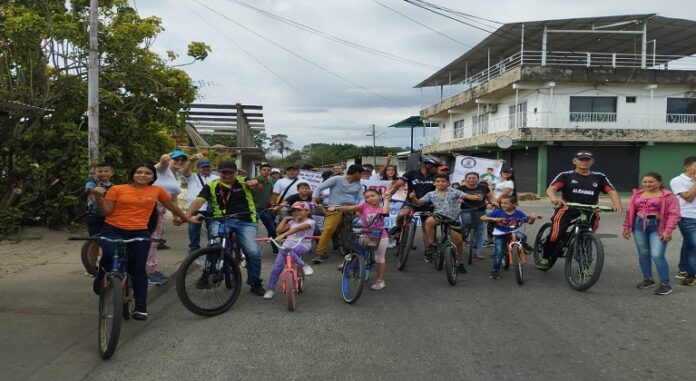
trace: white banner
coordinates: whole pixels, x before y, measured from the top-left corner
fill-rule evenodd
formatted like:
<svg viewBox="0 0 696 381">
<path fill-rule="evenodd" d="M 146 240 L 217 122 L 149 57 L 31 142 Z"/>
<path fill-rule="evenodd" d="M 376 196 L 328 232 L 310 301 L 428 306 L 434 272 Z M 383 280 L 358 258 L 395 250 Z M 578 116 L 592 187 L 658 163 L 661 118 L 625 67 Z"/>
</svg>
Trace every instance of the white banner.
<svg viewBox="0 0 696 381">
<path fill-rule="evenodd" d="M 312 190 L 317 186 L 322 183 L 323 180 L 321 176 L 321 173 L 309 170 L 300 170 L 299 173 L 300 182 L 307 182 Z"/>
<path fill-rule="evenodd" d="M 481 158 L 470 156 L 464 156 L 460 155 L 455 158 L 455 168 L 453 173 L 450 177 L 450 182 L 452 183 L 456 182 L 461 183 L 467 173 L 474 172 L 478 173 L 482 180 L 486 179 L 489 167 L 493 170 L 492 173 L 494 177 L 493 179 L 496 183 L 500 175 L 500 171 L 502 166 L 502 161 L 494 159 Z"/>
</svg>

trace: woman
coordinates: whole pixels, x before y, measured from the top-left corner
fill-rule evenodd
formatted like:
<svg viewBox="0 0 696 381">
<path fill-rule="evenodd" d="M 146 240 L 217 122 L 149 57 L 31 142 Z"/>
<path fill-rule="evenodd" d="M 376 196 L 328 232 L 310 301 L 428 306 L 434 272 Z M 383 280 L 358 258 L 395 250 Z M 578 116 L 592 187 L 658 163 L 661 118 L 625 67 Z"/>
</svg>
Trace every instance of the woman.
<svg viewBox="0 0 696 381">
<path fill-rule="evenodd" d="M 666 246 L 671 239 L 671 235 L 681 218 L 679 200 L 673 193 L 663 188 L 661 175 L 654 172 L 649 172 L 642 176 L 643 189 L 636 191 L 630 201 L 623 225 L 623 237 L 629 240 L 632 232 L 637 249 L 639 262 L 644 279 L 637 286 L 638 290 L 653 287 L 656 283 L 652 276 L 652 267 L 651 258 L 654 263 L 660 278 L 660 285 L 655 292 L 656 295 L 669 295 L 672 291 L 670 281 L 668 264 L 665 257 Z"/>
<path fill-rule="evenodd" d="M 152 164 L 140 164 L 133 168 L 130 175 L 128 184 L 112 186 L 107 193 L 102 187 L 94 188 L 89 192 L 95 196 L 95 202 L 99 210 L 105 217 L 105 224 L 100 236 L 113 239 L 150 238 L 150 234 L 147 227 L 150 216 L 158 201 L 167 209 L 183 220 L 195 224 L 195 219 L 187 217 L 172 200 L 171 196 L 161 187 L 152 185 L 157 178 L 156 169 Z M 145 267 L 150 243 L 146 241 L 136 241 L 126 244 L 129 255 L 127 270 L 132 279 L 135 297 L 135 309 L 132 316 L 138 320 L 147 320 L 146 298 L 147 299 L 148 280 Z M 107 241 L 99 241 L 102 248 L 102 255 L 99 272 L 94 281 L 93 290 L 97 295 L 102 293 L 104 274 L 111 270 L 112 260 L 114 254 L 115 244 Z"/>
<path fill-rule="evenodd" d="M 397 166 L 389 164 L 392 162 L 393 155 L 389 152 L 384 166 L 381 170 L 379 174 L 380 180 L 393 181 L 398 180 Z"/>
<path fill-rule="evenodd" d="M 159 162 L 155 166 L 157 173 L 156 185 L 162 188 L 171 196 L 172 202 L 177 203 L 177 198 L 181 191 L 181 178 L 178 174 L 184 167 L 188 160 L 187 155 L 179 150 L 175 150 L 170 153 L 162 155 Z M 156 270 L 158 262 L 157 257 L 158 246 L 163 248 L 159 242 L 152 242 L 150 248 L 147 260 L 146 267 L 149 283 L 157 285 L 167 282 L 168 277 Z M 152 240 L 157 240 L 161 239 L 163 234 L 164 216 L 166 213 L 166 209 L 163 205 L 157 204 L 157 224 L 151 236 Z"/>
<path fill-rule="evenodd" d="M 516 197 L 516 194 L 513 177 L 513 169 L 509 164 L 504 164 L 501 169 L 500 177 L 493 187 L 493 199 L 496 204 L 500 206 L 500 200 L 502 197 L 511 196 Z M 486 246 L 493 246 L 493 224 L 488 224 L 487 231 L 487 241 Z"/>
</svg>

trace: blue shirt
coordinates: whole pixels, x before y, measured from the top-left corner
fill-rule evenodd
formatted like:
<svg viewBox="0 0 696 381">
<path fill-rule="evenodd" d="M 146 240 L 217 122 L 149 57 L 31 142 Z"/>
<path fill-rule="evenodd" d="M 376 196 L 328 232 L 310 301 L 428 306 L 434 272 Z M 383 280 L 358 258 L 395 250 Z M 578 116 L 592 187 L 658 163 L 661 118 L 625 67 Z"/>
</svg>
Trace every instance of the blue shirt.
<svg viewBox="0 0 696 381">
<path fill-rule="evenodd" d="M 526 214 L 521 211 L 517 209 L 510 215 L 501 208 L 497 208 L 487 214 L 488 217 L 495 218 L 499 218 L 510 219 L 514 221 L 510 221 L 496 222 L 494 226 L 493 235 L 504 235 L 509 233 L 513 231 L 519 230 L 523 223 L 528 221 L 529 219 Z"/>
<path fill-rule="evenodd" d="M 85 185 L 85 191 L 89 196 L 89 191 L 97 187 L 101 187 L 108 191 L 113 185 L 111 182 L 102 183 L 95 180 L 89 180 Z M 101 213 L 98 211 L 97 206 L 91 199 L 92 198 L 88 197 L 87 206 L 88 215 L 97 216 L 101 216 Z"/>
</svg>

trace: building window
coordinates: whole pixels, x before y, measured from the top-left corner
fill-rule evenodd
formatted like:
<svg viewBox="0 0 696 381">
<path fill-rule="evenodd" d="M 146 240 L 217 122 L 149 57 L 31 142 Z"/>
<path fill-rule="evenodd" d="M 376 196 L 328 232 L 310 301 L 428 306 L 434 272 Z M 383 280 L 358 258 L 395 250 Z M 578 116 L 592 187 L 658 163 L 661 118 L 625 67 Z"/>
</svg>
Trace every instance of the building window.
<svg viewBox="0 0 696 381">
<path fill-rule="evenodd" d="M 517 104 L 517 112 L 514 105 L 509 106 L 509 129 L 522 128 L 527 127 L 527 101 Z"/>
<path fill-rule="evenodd" d="M 626 96 L 626 103 L 636 103 L 636 96 Z"/>
<path fill-rule="evenodd" d="M 598 97 L 570 96 L 570 122 L 616 122 L 617 101 L 617 97 Z"/>
<path fill-rule="evenodd" d="M 488 126 L 489 114 L 487 113 L 485 114 L 477 115 L 473 115 L 472 118 L 473 136 L 483 135 L 488 133 Z"/>
<path fill-rule="evenodd" d="M 464 120 L 459 120 L 454 122 L 454 138 L 456 139 L 465 137 L 464 136 Z"/>
<path fill-rule="evenodd" d="M 669 123 L 696 123 L 696 99 L 692 98 L 667 98 L 667 110 L 666 121 Z"/>
</svg>

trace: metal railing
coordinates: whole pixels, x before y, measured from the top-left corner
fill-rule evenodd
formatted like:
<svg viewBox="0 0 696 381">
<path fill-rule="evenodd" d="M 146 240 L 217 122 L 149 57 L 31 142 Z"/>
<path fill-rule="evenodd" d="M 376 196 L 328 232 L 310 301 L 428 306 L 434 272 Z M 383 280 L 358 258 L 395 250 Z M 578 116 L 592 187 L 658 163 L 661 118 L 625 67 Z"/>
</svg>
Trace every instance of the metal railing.
<svg viewBox="0 0 696 381">
<path fill-rule="evenodd" d="M 668 113 L 666 116 L 666 122 L 669 123 L 685 123 L 692 124 L 696 123 L 696 114 L 682 114 Z"/>
<path fill-rule="evenodd" d="M 570 112 L 569 117 L 570 122 L 592 122 L 590 123 L 599 122 L 617 122 L 617 114 L 614 112 Z"/>
</svg>

